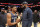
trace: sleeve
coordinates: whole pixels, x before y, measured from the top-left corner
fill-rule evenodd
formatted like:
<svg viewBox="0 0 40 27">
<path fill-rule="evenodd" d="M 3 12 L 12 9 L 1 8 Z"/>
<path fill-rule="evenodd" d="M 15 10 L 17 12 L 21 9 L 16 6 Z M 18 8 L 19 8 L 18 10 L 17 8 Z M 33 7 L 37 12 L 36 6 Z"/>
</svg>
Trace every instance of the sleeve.
<svg viewBox="0 0 40 27">
<path fill-rule="evenodd" d="M 32 10 L 30 8 L 28 11 L 28 19 L 31 20 L 32 20 L 33 14 L 32 15 Z"/>
<path fill-rule="evenodd" d="M 39 14 L 37 14 L 37 17 L 39 21 Z"/>
</svg>

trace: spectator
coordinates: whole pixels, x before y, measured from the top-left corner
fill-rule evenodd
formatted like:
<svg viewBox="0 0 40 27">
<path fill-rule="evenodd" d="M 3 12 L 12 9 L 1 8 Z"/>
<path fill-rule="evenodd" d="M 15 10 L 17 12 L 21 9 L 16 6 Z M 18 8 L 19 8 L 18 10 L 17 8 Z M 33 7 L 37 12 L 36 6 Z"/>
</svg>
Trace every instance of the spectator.
<svg viewBox="0 0 40 27">
<path fill-rule="evenodd" d="M 31 27 L 32 23 L 32 10 L 28 7 L 28 3 L 27 2 L 23 2 L 22 5 L 23 9 L 22 20 L 22 27 Z"/>
<path fill-rule="evenodd" d="M 40 9 L 38 13 L 39 15 L 39 24 L 40 22 Z"/>
<path fill-rule="evenodd" d="M 7 18 L 5 13 L 5 9 L 3 8 L 1 8 L 0 17 L 0 27 L 5 27 L 6 21 L 7 23 Z"/>
<path fill-rule="evenodd" d="M 37 27 L 37 23 L 39 19 L 38 16 L 39 18 L 38 12 L 37 14 L 37 10 L 34 10 L 33 18 L 34 26 L 35 27 Z"/>
</svg>

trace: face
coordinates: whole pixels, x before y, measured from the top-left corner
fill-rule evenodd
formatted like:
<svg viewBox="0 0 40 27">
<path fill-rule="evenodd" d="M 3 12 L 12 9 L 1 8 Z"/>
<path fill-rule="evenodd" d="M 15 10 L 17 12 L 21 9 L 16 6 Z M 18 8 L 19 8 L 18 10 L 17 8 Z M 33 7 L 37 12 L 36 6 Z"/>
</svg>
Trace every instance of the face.
<svg viewBox="0 0 40 27">
<path fill-rule="evenodd" d="M 22 4 L 22 7 L 25 8 L 27 7 L 27 4 Z"/>
<path fill-rule="evenodd" d="M 23 6 L 27 6 L 27 4 L 23 4 Z"/>
<path fill-rule="evenodd" d="M 37 13 L 37 10 L 35 10 L 34 13 Z"/>
<path fill-rule="evenodd" d="M 4 14 L 5 12 L 4 8 L 3 10 L 2 8 L 1 13 Z"/>
<path fill-rule="evenodd" d="M 5 10 L 3 8 L 1 11 L 5 12 Z"/>
<path fill-rule="evenodd" d="M 17 7 L 16 6 L 12 8 L 12 11 L 16 12 L 17 11 Z"/>
</svg>

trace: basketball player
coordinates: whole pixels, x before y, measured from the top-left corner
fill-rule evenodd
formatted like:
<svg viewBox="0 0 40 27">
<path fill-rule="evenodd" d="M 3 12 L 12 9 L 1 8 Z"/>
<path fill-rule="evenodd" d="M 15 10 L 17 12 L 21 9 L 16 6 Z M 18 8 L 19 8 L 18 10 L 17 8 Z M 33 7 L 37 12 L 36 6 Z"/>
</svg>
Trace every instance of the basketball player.
<svg viewBox="0 0 40 27">
<path fill-rule="evenodd" d="M 10 27 L 16 27 L 18 22 L 20 22 L 20 18 L 17 18 L 18 16 L 17 12 L 16 14 L 17 10 L 17 7 L 15 6 L 10 7 L 12 8 L 12 12 L 11 13 L 7 13 L 7 23 L 9 26 Z"/>
</svg>

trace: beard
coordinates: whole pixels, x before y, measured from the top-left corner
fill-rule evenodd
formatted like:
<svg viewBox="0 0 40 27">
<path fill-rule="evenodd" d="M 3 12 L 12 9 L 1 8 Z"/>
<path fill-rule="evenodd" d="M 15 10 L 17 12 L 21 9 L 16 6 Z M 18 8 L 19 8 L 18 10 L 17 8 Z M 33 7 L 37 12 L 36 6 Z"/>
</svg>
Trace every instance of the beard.
<svg viewBox="0 0 40 27">
<path fill-rule="evenodd" d="M 4 14 L 3 10 L 1 13 Z"/>
<path fill-rule="evenodd" d="M 24 5 L 23 10 L 26 8 Z"/>
<path fill-rule="evenodd" d="M 24 11 L 26 7 L 24 6 L 25 7 L 21 8 L 23 13 L 23 11 Z"/>
</svg>

